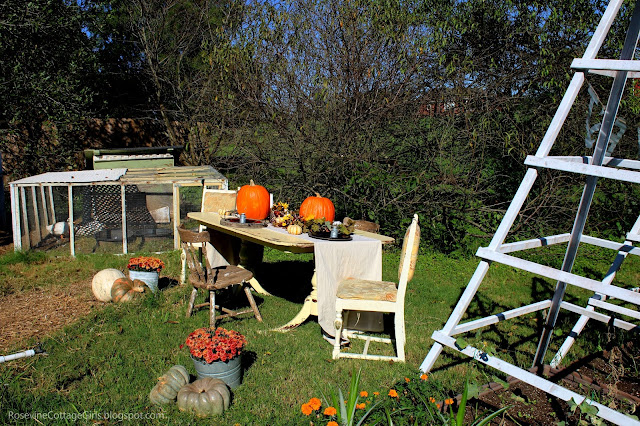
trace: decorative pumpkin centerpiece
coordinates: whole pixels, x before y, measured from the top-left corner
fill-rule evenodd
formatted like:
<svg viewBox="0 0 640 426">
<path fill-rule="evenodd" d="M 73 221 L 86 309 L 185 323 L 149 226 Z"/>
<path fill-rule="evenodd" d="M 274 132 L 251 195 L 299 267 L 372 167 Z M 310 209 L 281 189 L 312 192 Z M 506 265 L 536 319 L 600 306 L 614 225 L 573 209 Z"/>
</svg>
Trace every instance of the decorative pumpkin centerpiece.
<svg viewBox="0 0 640 426">
<path fill-rule="evenodd" d="M 303 229 L 302 226 L 296 224 L 292 224 L 287 227 L 287 232 L 290 234 L 295 235 L 299 235 L 301 234 Z"/>
<path fill-rule="evenodd" d="M 189 374 L 184 366 L 180 365 L 175 365 L 159 378 L 158 376 L 158 382 L 151 391 L 149 395 L 150 401 L 154 404 L 158 405 L 170 403 L 176 400 L 179 390 L 184 386 L 189 383 Z"/>
<path fill-rule="evenodd" d="M 246 338 L 241 334 L 233 330 L 227 330 L 221 327 L 215 328 L 204 327 L 197 329 L 188 336 L 185 342 L 190 352 L 198 378 L 210 377 L 221 378 L 232 390 L 241 383 L 242 374 L 241 365 L 241 355 L 243 347 L 247 344 Z"/>
<path fill-rule="evenodd" d="M 205 378 L 194 381 L 193 383 L 184 386 L 178 391 L 177 398 L 178 408 L 182 411 L 189 411 L 194 413 L 199 417 L 204 417 L 221 414 L 230 406 L 230 393 L 224 381 L 216 378 Z"/>
<path fill-rule="evenodd" d="M 129 271 L 129 278 L 133 280 L 141 280 L 155 293 L 158 289 L 159 272 L 165 267 L 164 262 L 157 258 L 142 256 L 141 257 L 130 258 L 127 268 Z"/>
<path fill-rule="evenodd" d="M 238 191 L 236 199 L 236 205 L 237 213 L 240 214 L 244 213 L 247 219 L 262 220 L 268 217 L 271 204 L 269 191 L 261 185 L 256 185 L 252 179 L 249 185 L 242 186 Z"/>
<path fill-rule="evenodd" d="M 146 288 L 146 283 L 140 280 L 131 280 L 130 278 L 122 277 L 115 281 L 111 289 L 111 298 L 113 302 L 118 303 L 126 302 L 130 301 L 144 293 Z"/>
<path fill-rule="evenodd" d="M 304 200 L 300 207 L 300 215 L 304 220 L 325 218 L 323 219 L 329 222 L 333 222 L 335 218 L 335 208 L 331 200 L 325 197 L 320 196 L 320 194 L 316 192 L 315 196 L 310 196 Z"/>
</svg>

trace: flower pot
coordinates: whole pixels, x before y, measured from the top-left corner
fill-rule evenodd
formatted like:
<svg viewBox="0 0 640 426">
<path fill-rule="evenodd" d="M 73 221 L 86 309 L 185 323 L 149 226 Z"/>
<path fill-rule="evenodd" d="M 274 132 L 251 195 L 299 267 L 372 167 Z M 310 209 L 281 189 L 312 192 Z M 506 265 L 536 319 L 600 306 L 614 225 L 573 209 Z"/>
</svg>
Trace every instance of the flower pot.
<svg viewBox="0 0 640 426">
<path fill-rule="evenodd" d="M 225 362 L 221 361 L 216 361 L 209 363 L 192 358 L 198 379 L 209 377 L 223 380 L 232 390 L 242 383 L 241 355 L 239 355 L 234 358 Z"/>
<path fill-rule="evenodd" d="M 129 278 L 132 280 L 139 280 L 144 281 L 154 294 L 157 292 L 158 288 L 159 273 L 157 272 L 137 271 L 129 270 Z"/>
</svg>

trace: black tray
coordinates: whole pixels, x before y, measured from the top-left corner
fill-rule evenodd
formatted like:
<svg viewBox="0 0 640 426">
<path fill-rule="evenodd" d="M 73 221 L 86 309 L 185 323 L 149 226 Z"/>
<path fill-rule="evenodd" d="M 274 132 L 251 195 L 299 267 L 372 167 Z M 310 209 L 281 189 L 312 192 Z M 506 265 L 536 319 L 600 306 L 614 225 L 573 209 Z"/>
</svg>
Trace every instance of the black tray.
<svg viewBox="0 0 640 426">
<path fill-rule="evenodd" d="M 312 238 L 323 240 L 332 241 L 351 241 L 353 236 L 349 235 L 339 234 L 339 238 L 331 238 L 330 236 L 330 232 L 316 233 L 313 234 L 309 232 L 308 235 Z"/>
<path fill-rule="evenodd" d="M 240 223 L 239 218 L 225 218 L 220 220 L 220 224 L 223 225 L 235 227 L 259 228 L 268 226 L 266 222 L 261 220 L 246 219 L 246 223 Z"/>
</svg>

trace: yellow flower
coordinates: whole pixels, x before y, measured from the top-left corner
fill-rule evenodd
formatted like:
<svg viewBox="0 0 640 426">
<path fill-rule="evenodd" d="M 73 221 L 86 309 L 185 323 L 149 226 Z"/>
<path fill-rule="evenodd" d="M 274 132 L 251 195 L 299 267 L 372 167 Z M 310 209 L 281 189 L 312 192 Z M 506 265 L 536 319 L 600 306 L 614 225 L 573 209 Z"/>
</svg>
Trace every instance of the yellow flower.
<svg viewBox="0 0 640 426">
<path fill-rule="evenodd" d="M 368 398 L 368 392 L 366 391 L 361 391 L 360 393 L 360 397 L 366 398 L 367 396 Z"/>
<path fill-rule="evenodd" d="M 426 381 L 428 379 L 428 375 L 426 374 L 422 374 L 420 377 L 421 380 Z"/>
<path fill-rule="evenodd" d="M 313 410 L 319 410 L 321 406 L 321 400 L 318 398 L 311 398 L 308 403 Z"/>
<path fill-rule="evenodd" d="M 392 389 L 391 388 L 388 394 L 390 397 L 394 397 L 397 398 L 398 396 L 398 394 L 396 390 Z"/>
<path fill-rule="evenodd" d="M 334 407 L 330 406 L 328 407 L 326 407 L 323 414 L 329 416 L 333 416 L 337 414 L 337 410 Z"/>
</svg>

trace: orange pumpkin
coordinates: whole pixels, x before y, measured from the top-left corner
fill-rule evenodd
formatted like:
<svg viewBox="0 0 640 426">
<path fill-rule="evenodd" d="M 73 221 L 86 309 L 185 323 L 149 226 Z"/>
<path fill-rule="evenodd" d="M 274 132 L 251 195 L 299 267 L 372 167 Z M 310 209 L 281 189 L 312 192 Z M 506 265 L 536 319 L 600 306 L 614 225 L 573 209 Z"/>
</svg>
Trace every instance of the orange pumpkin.
<svg viewBox="0 0 640 426">
<path fill-rule="evenodd" d="M 316 195 L 306 198 L 300 206 L 300 214 L 304 219 L 308 218 L 319 219 L 324 217 L 326 221 L 333 222 L 335 217 L 335 208 L 331 200 L 316 193 Z"/>
<path fill-rule="evenodd" d="M 245 213 L 247 219 L 262 220 L 268 216 L 270 211 L 270 195 L 266 188 L 259 185 L 255 185 L 253 180 L 251 180 L 249 185 L 246 185 L 240 188 L 237 194 L 236 207 L 238 214 Z"/>
</svg>

